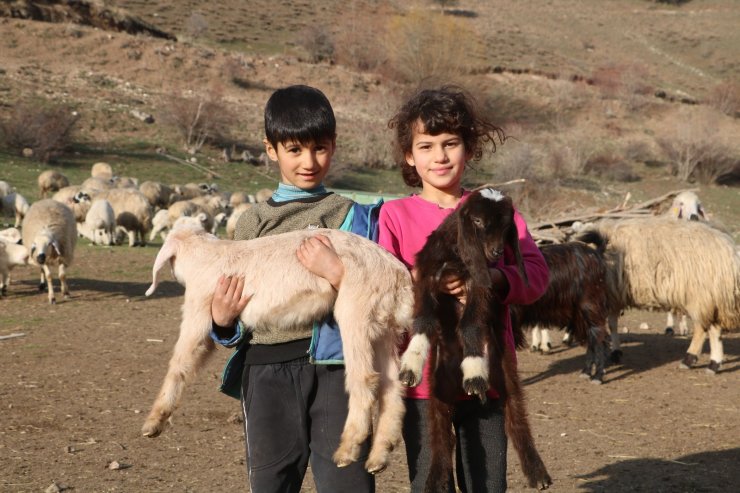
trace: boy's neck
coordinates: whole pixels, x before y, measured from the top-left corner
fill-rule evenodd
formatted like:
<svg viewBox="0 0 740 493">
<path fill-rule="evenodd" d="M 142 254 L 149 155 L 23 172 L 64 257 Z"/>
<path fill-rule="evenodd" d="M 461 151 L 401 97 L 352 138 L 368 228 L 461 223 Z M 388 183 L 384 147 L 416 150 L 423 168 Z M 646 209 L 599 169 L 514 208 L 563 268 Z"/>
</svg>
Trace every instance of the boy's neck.
<svg viewBox="0 0 740 493">
<path fill-rule="evenodd" d="M 277 189 L 273 194 L 272 199 L 276 202 L 281 202 L 320 195 L 328 193 L 323 184 L 310 189 L 302 189 L 294 185 L 280 182 Z"/>
</svg>

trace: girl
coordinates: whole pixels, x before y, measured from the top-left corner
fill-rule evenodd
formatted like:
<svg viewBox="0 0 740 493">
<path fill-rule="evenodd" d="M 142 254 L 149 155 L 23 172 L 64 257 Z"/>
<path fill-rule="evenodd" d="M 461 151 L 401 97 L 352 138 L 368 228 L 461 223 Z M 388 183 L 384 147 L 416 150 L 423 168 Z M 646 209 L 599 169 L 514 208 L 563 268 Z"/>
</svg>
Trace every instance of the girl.
<svg viewBox="0 0 740 493">
<path fill-rule="evenodd" d="M 503 130 L 478 116 L 473 98 L 459 88 L 446 86 L 438 89 L 421 90 L 411 97 L 389 122 L 389 127 L 395 130 L 396 150 L 404 181 L 408 186 L 421 187 L 421 193 L 384 203 L 379 216 L 379 244 L 403 261 L 413 273 L 415 256 L 422 248 L 429 234 L 466 199 L 470 192 L 462 188 L 461 182 L 468 160 L 481 158 L 486 143 L 490 143 L 495 153 L 497 140 L 503 144 L 505 137 Z M 486 404 L 462 395 L 455 407 L 453 418 L 456 440 L 456 467 L 457 485 L 462 492 L 502 492 L 506 490 L 506 456 L 507 442 L 504 430 L 503 402 L 499 402 L 497 389 L 490 388 Z M 532 239 L 520 214 L 516 213 L 515 218 L 524 264 L 529 282 L 527 286 L 521 279 L 510 251 L 506 253 L 503 261 L 489 268 L 493 285 L 506 305 L 532 303 L 544 293 L 548 282 L 548 268 L 539 250 Z M 429 472 L 431 453 L 426 409 L 431 390 L 428 384 L 430 369 L 427 364 L 421 384 L 407 390 L 403 435 L 405 442 L 412 492 L 422 492 Z M 465 285 L 457 278 L 442 279 L 444 290 L 465 303 Z M 508 311 L 504 314 L 508 349 L 514 352 L 515 347 Z M 454 482 L 452 476 L 448 480 L 448 491 L 455 492 Z"/>
</svg>

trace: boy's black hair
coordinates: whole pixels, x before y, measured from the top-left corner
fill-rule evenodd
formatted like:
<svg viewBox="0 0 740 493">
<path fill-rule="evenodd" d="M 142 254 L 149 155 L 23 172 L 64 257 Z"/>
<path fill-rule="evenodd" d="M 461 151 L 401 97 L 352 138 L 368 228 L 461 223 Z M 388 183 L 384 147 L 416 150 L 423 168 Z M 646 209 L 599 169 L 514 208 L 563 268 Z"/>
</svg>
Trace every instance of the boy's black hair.
<svg viewBox="0 0 740 493">
<path fill-rule="evenodd" d="M 266 104 L 264 112 L 264 122 L 266 138 L 275 149 L 279 143 L 292 142 L 297 142 L 304 145 L 328 139 L 334 140 L 336 136 L 336 122 L 334 112 L 328 99 L 320 90 L 306 85 L 294 85 L 276 90 L 270 97 Z"/>
</svg>

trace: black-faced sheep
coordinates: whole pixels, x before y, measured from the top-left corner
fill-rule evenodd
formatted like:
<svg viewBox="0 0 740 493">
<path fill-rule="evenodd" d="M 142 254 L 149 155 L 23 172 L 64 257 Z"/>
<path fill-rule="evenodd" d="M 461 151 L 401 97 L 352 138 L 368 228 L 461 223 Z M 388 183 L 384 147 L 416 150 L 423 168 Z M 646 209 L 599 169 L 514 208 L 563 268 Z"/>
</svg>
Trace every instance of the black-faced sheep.
<svg viewBox="0 0 740 493">
<path fill-rule="evenodd" d="M 409 387 L 420 384 L 425 358 L 429 355 L 432 372 L 430 404 L 432 456 L 431 471 L 426 483 L 426 491 L 444 491 L 452 466 L 452 407 L 460 393 L 474 394 L 485 400 L 487 391 L 492 383 L 504 400 L 504 409 L 506 433 L 518 454 L 522 468 L 530 486 L 545 489 L 551 484 L 551 479 L 535 447 L 529 426 L 524 397 L 516 366 L 515 355 L 506 342 L 503 321 L 505 310 L 493 288 L 488 266 L 503 256 L 505 246 L 513 251 L 522 277 L 527 279 L 522 261 L 511 199 L 490 188 L 475 192 L 429 236 L 425 245 L 416 257 L 416 273 L 413 336 L 402 358 L 399 379 Z M 449 274 L 454 274 L 466 283 L 467 299 L 463 309 L 452 295 L 439 291 L 440 280 Z"/>
<path fill-rule="evenodd" d="M 55 192 L 65 187 L 69 186 L 69 182 L 68 178 L 59 172 L 54 170 L 46 170 L 39 175 L 37 180 L 39 191 L 39 196 L 42 198 L 46 198 L 49 192 Z"/>
<path fill-rule="evenodd" d="M 616 221 L 605 221 L 594 225 L 608 240 L 607 252 L 613 251 L 614 257 L 619 306 L 610 306 L 610 328 L 612 332 L 612 343 L 619 345 L 615 322 L 622 308 L 631 307 L 645 309 L 677 310 L 691 317 L 695 325 L 693 338 L 680 367 L 687 368 L 693 366 L 697 361 L 707 334 L 710 340 L 711 358 L 708 371 L 718 372 L 724 357 L 720 336 L 722 330 L 731 330 L 740 326 L 740 256 L 731 237 L 714 228 L 696 221 L 675 221 L 667 216 Z"/>
<path fill-rule="evenodd" d="M 550 275 L 548 288 L 543 296 L 530 305 L 511 305 L 510 310 L 513 327 L 533 328 L 539 325 L 544 326 L 565 327 L 568 334 L 578 343 L 587 346 L 586 361 L 582 374 L 595 383 L 602 383 L 609 350 L 609 335 L 607 331 L 607 265 L 604 257 L 606 242 L 599 233 L 593 232 L 579 237 L 579 241 L 543 246 L 540 249 L 549 267 Z"/>
<path fill-rule="evenodd" d="M 66 268 L 72 265 L 77 237 L 76 221 L 72 212 L 68 207 L 52 199 L 43 199 L 32 204 L 22 223 L 22 237 L 23 245 L 28 249 L 30 263 L 37 265 L 41 268 L 41 280 L 40 289 L 48 288 L 48 303 L 56 303 L 51 274 L 49 266 L 57 264 L 62 293 L 65 298 L 69 297 L 70 293 L 66 278 Z"/>
<path fill-rule="evenodd" d="M 346 389 L 349 395 L 349 413 L 334 460 L 340 467 L 357 460 L 361 446 L 374 427 L 372 447 L 365 466 L 369 472 L 379 472 L 387 466 L 390 451 L 400 437 L 404 408 L 401 385 L 398 380 L 397 347 L 400 334 L 410 326 L 413 304 L 413 295 L 410 274 L 403 264 L 376 244 L 355 234 L 334 230 L 303 230 L 245 241 L 220 240 L 198 228 L 184 228 L 171 231 L 158 254 L 153 269 L 153 282 L 146 294 L 151 295 L 156 288 L 161 270 L 169 263 L 176 279 L 185 286 L 182 323 L 164 384 L 142 429 L 144 436 L 155 436 L 162 432 L 179 401 L 184 387 L 214 348 L 209 332 L 211 327 L 211 303 L 219 276 L 245 276 L 245 292 L 255 293 L 239 318 L 248 327 L 279 327 L 309 326 L 332 312 L 340 328 L 345 362 Z M 322 234 L 329 238 L 344 265 L 345 273 L 339 289 L 335 290 L 328 281 L 309 272 L 299 261 L 295 253 L 301 242 L 316 234 Z M 372 423 L 372 410 L 378 408 L 376 427 Z"/>
</svg>

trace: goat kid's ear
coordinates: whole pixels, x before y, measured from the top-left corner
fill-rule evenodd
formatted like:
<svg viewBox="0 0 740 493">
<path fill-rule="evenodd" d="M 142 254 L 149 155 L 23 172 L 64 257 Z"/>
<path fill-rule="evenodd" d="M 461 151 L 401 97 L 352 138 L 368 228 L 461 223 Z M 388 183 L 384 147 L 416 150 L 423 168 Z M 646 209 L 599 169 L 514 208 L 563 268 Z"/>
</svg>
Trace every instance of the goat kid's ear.
<svg viewBox="0 0 740 493">
<path fill-rule="evenodd" d="M 170 239 L 173 235 L 169 235 L 156 257 L 152 271 L 152 276 L 153 280 L 151 285 L 145 293 L 146 296 L 150 296 L 155 291 L 158 284 L 161 271 L 168 262 L 176 255 L 177 249 L 177 241 Z"/>
<path fill-rule="evenodd" d="M 459 213 L 458 222 L 458 229 L 457 244 L 460 257 L 467 269 L 469 274 L 480 287 L 491 287 L 491 279 L 488 270 L 488 264 L 482 243 L 482 239 L 478 237 L 477 230 L 473 224 L 466 210 L 462 208 Z"/>
<path fill-rule="evenodd" d="M 513 220 L 507 231 L 505 241 L 514 253 L 517 266 L 520 276 L 526 285 L 528 286 L 528 277 L 524 265 L 520 248 L 518 231 L 516 225 Z"/>
</svg>

